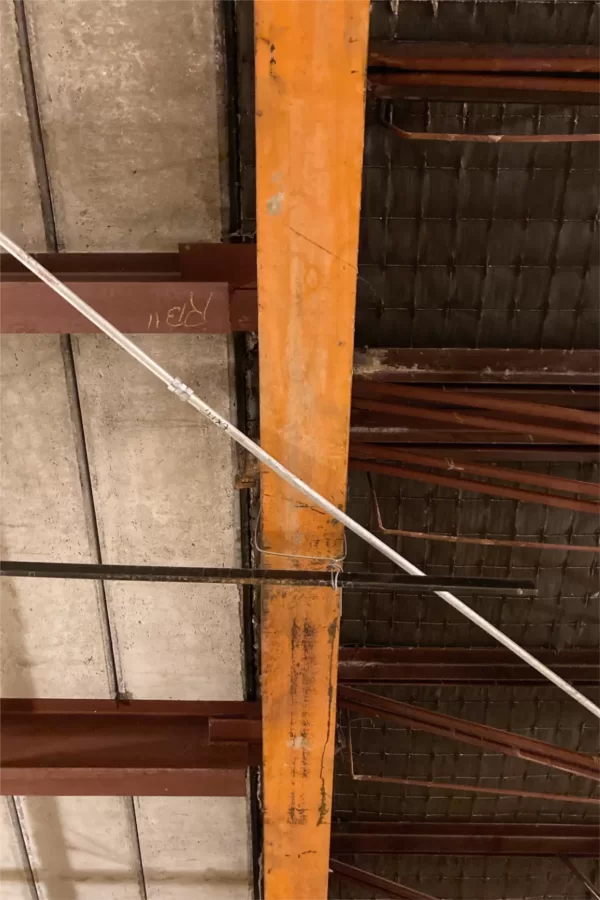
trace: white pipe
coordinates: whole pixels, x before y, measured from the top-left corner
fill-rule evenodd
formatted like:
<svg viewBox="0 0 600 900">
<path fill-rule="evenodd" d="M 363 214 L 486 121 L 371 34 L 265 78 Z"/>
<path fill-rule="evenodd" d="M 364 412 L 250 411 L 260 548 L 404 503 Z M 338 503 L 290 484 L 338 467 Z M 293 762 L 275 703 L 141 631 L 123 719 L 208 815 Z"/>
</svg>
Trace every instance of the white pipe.
<svg viewBox="0 0 600 900">
<path fill-rule="evenodd" d="M 278 475 L 291 486 L 302 493 L 330 515 L 406 572 L 416 577 L 426 574 L 296 476 L 252 440 L 195 395 L 191 389 L 165 370 L 128 338 L 32 257 L 0 231 L 0 244 L 28 269 L 38 277 L 163 382 L 183 400 L 187 402 Z M 546 666 L 462 601 L 447 591 L 435 591 L 437 595 L 451 606 L 502 644 L 586 709 L 600 719 L 600 708 L 584 695 Z"/>
</svg>

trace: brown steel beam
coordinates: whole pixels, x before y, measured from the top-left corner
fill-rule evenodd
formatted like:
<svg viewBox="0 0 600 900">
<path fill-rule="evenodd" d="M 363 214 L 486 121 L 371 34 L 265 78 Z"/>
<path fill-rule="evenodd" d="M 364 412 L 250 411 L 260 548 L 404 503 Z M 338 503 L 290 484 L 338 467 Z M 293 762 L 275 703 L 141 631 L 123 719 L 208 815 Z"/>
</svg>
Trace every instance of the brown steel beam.
<svg viewBox="0 0 600 900">
<path fill-rule="evenodd" d="M 33 255 L 43 266 L 61 278 L 79 281 L 141 281 L 196 280 L 212 282 L 225 282 L 236 288 L 256 287 L 256 246 L 251 244 L 207 243 L 180 244 L 178 252 L 105 252 L 41 253 Z M 0 254 L 0 275 L 3 282 L 35 281 L 35 276 L 10 254 Z"/>
<path fill-rule="evenodd" d="M 531 444 L 521 443 L 517 440 L 499 443 L 493 433 L 449 432 L 416 432 L 407 427 L 399 427 L 379 425 L 355 425 L 351 429 L 351 437 L 353 446 L 381 443 L 402 445 L 414 452 L 425 452 L 430 455 L 451 456 L 454 461 L 515 462 L 572 462 L 576 463 L 591 462 L 598 462 L 600 458 L 597 450 L 569 445 L 546 442 Z"/>
<path fill-rule="evenodd" d="M 382 72 L 370 72 L 368 78 L 371 94 L 378 99 L 418 99 L 484 102 L 516 102 L 596 105 L 598 101 L 599 81 L 593 77 L 571 77 L 507 74 L 503 75 L 471 73 L 411 72 L 386 71 Z"/>
<path fill-rule="evenodd" d="M 233 718 L 245 720 L 260 719 L 260 705 L 254 702 L 240 701 L 129 700 L 85 699 L 6 698 L 5 698 L 0 698 L 0 725 L 4 716 L 14 716 L 27 715 L 40 722 L 44 716 L 63 716 L 66 723 L 70 717 L 93 716 L 100 723 L 105 717 L 107 722 L 123 722 L 134 717 L 145 717 L 149 720 L 186 718 L 202 720 L 212 718 Z"/>
<path fill-rule="evenodd" d="M 24 795 L 81 795 L 243 795 L 246 766 L 260 763 L 261 711 L 258 703 L 228 702 L 136 701 L 125 703 L 103 700 L 39 700 L 5 699 L 0 702 L 0 756 L 2 793 Z M 389 717 L 413 727 L 593 778 L 593 759 L 506 732 L 427 711 L 343 686 L 339 688 L 340 705 L 368 715 Z M 453 650 L 413 650 L 418 661 L 407 665 L 435 667 L 436 684 L 446 680 L 440 676 L 440 656 L 458 656 Z M 475 658 L 461 664 L 455 659 L 449 663 L 459 671 L 459 679 L 468 679 L 468 665 L 477 666 Z M 339 676 L 345 681 L 344 668 L 352 651 L 343 650 Z M 429 684 L 411 669 L 405 681 Z M 394 661 L 385 660 L 383 665 L 401 666 L 393 649 Z M 566 657 L 574 656 L 576 651 L 567 651 Z M 365 666 L 363 650 L 360 663 Z"/>
<path fill-rule="evenodd" d="M 179 252 L 108 252 L 104 253 L 88 252 L 60 253 L 44 252 L 32 254 L 43 266 L 61 278 L 68 278 L 79 281 L 164 281 L 181 279 L 181 258 Z M 9 253 L 0 253 L 0 275 L 3 284 L 18 282 L 35 282 L 36 277 Z M 228 281 L 227 277 L 213 278 L 212 281 Z M 224 245 L 229 248 L 236 245 Z"/>
<path fill-rule="evenodd" d="M 351 454 L 356 458 L 406 462 L 425 467 L 443 469 L 456 474 L 467 473 L 513 483 L 528 484 L 567 493 L 588 495 L 600 499 L 600 484 L 538 473 L 467 462 L 457 462 L 449 456 L 444 457 L 397 449 L 389 444 L 378 445 L 374 443 L 364 444 L 351 445 Z"/>
<path fill-rule="evenodd" d="M 537 418 L 592 426 L 597 430 L 600 425 L 600 414 L 597 405 L 595 412 L 563 406 L 524 401 L 514 394 L 509 398 L 493 397 L 484 392 L 479 393 L 447 390 L 443 388 L 430 388 L 410 385 L 363 382 L 358 381 L 354 387 L 360 396 L 377 396 L 400 397 L 406 400 L 438 405 L 458 407 L 469 407 Z"/>
<path fill-rule="evenodd" d="M 356 350 L 354 357 L 354 371 L 355 379 L 404 383 L 472 384 L 479 383 L 505 387 L 513 384 L 540 385 L 592 385 L 597 388 L 600 377 L 600 353 L 595 350 L 586 350 L 470 349 L 453 348 L 449 349 L 378 348 Z"/>
<path fill-rule="evenodd" d="M 485 786 L 478 783 L 469 785 L 456 782 L 446 782 L 388 775 L 356 774 L 354 764 L 354 754 L 352 744 L 352 728 L 348 727 L 348 755 L 350 774 L 351 778 L 355 781 L 384 784 L 396 784 L 408 787 L 414 786 L 439 791 L 449 791 L 453 793 L 470 793 L 500 796 L 510 796 L 554 802 L 583 804 L 587 805 L 600 806 L 600 797 L 587 797 L 570 794 L 560 794 L 507 788 L 502 784 L 492 787 Z"/>
<path fill-rule="evenodd" d="M 474 481 L 446 476 L 433 473 L 374 462 L 370 460 L 358 459 L 350 457 L 350 469 L 382 474 L 393 477 L 439 485 L 458 490 L 462 490 L 555 507 L 581 511 L 596 515 L 600 512 L 600 505 L 592 501 L 584 501 L 571 498 L 496 485 L 485 482 Z"/>
<path fill-rule="evenodd" d="M 206 244 L 190 244 L 181 246 L 180 253 L 37 254 L 36 258 L 47 268 L 62 279 L 86 301 L 122 330 L 131 333 L 227 333 L 233 331 L 257 331 L 256 252 L 252 245 Z M 0 318 L 0 331 L 7 333 L 90 333 L 98 329 L 9 256 L 3 254 L 0 258 L 0 272 L 2 283 L 2 304 Z"/>
<path fill-rule="evenodd" d="M 565 794 L 556 794 L 506 788 L 501 784 L 495 787 L 488 787 L 477 784 L 468 785 L 455 782 L 443 782 L 436 780 L 427 780 L 410 777 L 386 776 L 352 773 L 353 781 L 382 784 L 395 784 L 410 787 L 421 787 L 438 791 L 447 791 L 451 793 L 463 793 L 482 794 L 503 797 L 514 797 L 541 800 L 545 803 L 550 802 L 571 803 L 596 806 L 600 806 L 600 798 Z"/>
<path fill-rule="evenodd" d="M 203 279 L 209 281 L 227 281 L 233 289 L 256 289 L 257 281 L 257 257 L 255 244 L 207 243 L 198 242 L 179 245 L 179 255 L 182 277 L 188 280 L 196 278 L 201 274 Z"/>
<path fill-rule="evenodd" d="M 536 406 L 551 405 L 559 409 L 584 410 L 600 412 L 600 390 L 594 386 L 542 386 L 516 385 L 504 387 L 500 384 L 481 384 L 464 385 L 458 384 L 452 386 L 451 392 L 457 399 L 457 406 L 465 408 L 471 404 L 461 403 L 462 399 L 471 397 L 495 400 L 526 402 Z M 355 379 L 355 385 L 367 386 L 374 382 L 366 382 L 364 378 Z M 443 388 L 433 388 L 449 394 L 451 389 Z M 412 388 L 413 384 L 406 387 Z M 395 382 L 398 387 L 400 383 Z"/>
<path fill-rule="evenodd" d="M 426 447 L 454 447 L 458 444 L 458 449 L 486 449 L 492 453 L 497 446 L 499 451 L 513 450 L 519 453 L 518 459 L 523 459 L 524 451 L 549 450 L 558 449 L 558 453 L 571 450 L 571 456 L 563 458 L 580 461 L 597 460 L 600 454 L 589 445 L 587 449 L 573 442 L 568 444 L 538 437 L 535 441 L 527 441 L 527 431 L 525 426 L 520 432 L 501 432 L 488 429 L 466 429 L 444 425 L 434 427 L 420 426 L 407 417 L 403 417 L 401 423 L 398 418 L 374 413 L 368 415 L 354 409 L 352 417 L 351 436 L 357 443 L 389 443 Z M 556 456 L 554 461 L 559 461 L 560 457 Z"/>
<path fill-rule="evenodd" d="M 337 854 L 350 854 L 361 853 L 411 855 L 504 856 L 534 856 L 597 857 L 600 829 L 597 824 L 532 824 L 452 822 L 401 823 L 357 822 L 335 826 L 332 833 L 331 852 Z"/>
<path fill-rule="evenodd" d="M 360 885 L 391 897 L 402 898 L 406 900 L 436 900 L 431 896 L 417 890 L 340 861 L 331 859 L 329 865 L 330 871 L 345 881 Z"/>
<path fill-rule="evenodd" d="M 53 767 L 11 766 L 0 770 L 0 794 L 10 796 L 124 796 L 245 797 L 247 793 L 247 776 L 244 768 L 203 768 L 201 760 L 197 760 L 192 768 L 136 767 Z M 225 759 L 224 766 L 229 765 Z"/>
<path fill-rule="evenodd" d="M 412 70 L 452 72 L 495 72 L 588 73 L 600 73 L 600 60 L 597 46 L 579 45 L 565 45 L 486 43 L 454 43 L 438 41 L 424 42 L 410 42 L 382 40 L 370 42 L 368 66 Z"/>
<path fill-rule="evenodd" d="M 46 700 L 3 699 L 0 703 L 0 744 L 1 790 L 2 794 L 33 795 L 205 795 L 245 795 L 245 768 L 260 764 L 260 750 L 252 723 L 260 720 L 259 704 L 232 702 L 132 701 L 125 704 L 112 701 Z M 239 720 L 239 728 L 246 731 L 246 742 L 211 740 L 210 729 L 212 720 L 232 717 Z"/>
<path fill-rule="evenodd" d="M 410 728 L 427 732 L 460 742 L 523 759 L 600 782 L 599 759 L 510 732 L 432 711 L 344 685 L 338 688 L 338 701 L 340 706 L 370 718 L 384 718 Z"/>
<path fill-rule="evenodd" d="M 359 648 L 341 647 L 338 679 L 341 684 L 374 683 L 386 684 L 509 685 L 539 685 L 548 683 L 541 675 L 503 648 L 369 647 Z M 593 649 L 570 649 L 559 651 L 536 651 L 536 657 L 568 681 L 582 686 L 593 687 L 600 685 L 600 653 Z"/>
<path fill-rule="evenodd" d="M 354 409 L 380 413 L 389 416 L 429 420 L 454 426 L 459 425 L 468 428 L 514 433 L 520 433 L 527 438 L 540 437 L 552 440 L 586 444 L 593 446 L 600 446 L 600 435 L 576 426 L 569 428 L 559 428 L 551 425 L 495 418 L 490 415 L 484 416 L 474 415 L 453 410 L 432 409 L 376 400 L 355 395 L 352 399 L 352 405 Z"/>
</svg>

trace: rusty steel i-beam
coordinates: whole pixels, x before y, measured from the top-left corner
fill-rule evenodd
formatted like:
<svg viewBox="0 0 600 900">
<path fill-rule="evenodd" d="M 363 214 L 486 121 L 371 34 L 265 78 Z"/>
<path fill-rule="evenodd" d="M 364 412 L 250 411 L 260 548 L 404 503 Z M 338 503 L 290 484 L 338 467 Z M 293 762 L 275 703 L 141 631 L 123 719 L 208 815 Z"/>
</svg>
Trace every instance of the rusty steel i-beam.
<svg viewBox="0 0 600 900">
<path fill-rule="evenodd" d="M 255 246 L 240 244 L 186 244 L 180 246 L 179 253 L 36 253 L 35 258 L 123 332 L 164 334 L 219 333 L 257 330 L 256 253 Z M 2 285 L 2 306 L 0 314 L 0 333 L 82 334 L 97 331 L 96 327 L 6 253 L 0 256 L 0 274 Z"/>
<path fill-rule="evenodd" d="M 175 796 L 246 796 L 246 767 L 260 764 L 260 704 L 242 702 L 168 701 L 52 700 L 2 699 L 0 703 L 0 786 L 2 794 L 14 795 Z M 215 739 L 210 724 L 224 718 L 233 723 L 237 741 Z"/>
<path fill-rule="evenodd" d="M 594 757 L 500 729 L 443 714 L 341 684 L 338 690 L 338 703 L 342 707 L 370 718 L 383 718 L 413 729 L 427 732 L 459 742 L 526 760 L 596 781 L 600 781 L 600 761 Z"/>
<path fill-rule="evenodd" d="M 486 856 L 548 856 L 596 858 L 600 837 L 600 826 L 596 824 L 520 824 L 492 822 L 465 823 L 461 822 L 406 822 L 402 823 L 354 822 L 337 824 L 332 833 L 331 852 L 335 854 L 353 854 L 357 853 L 413 855 Z"/>
<path fill-rule="evenodd" d="M 370 684 L 459 685 L 541 685 L 545 681 L 535 670 L 521 662 L 503 648 L 423 647 L 342 647 L 340 651 L 338 677 L 340 684 Z M 582 686 L 597 688 L 600 683 L 600 655 L 594 649 L 567 649 L 559 651 L 538 650 L 536 656 L 567 680 Z"/>
</svg>

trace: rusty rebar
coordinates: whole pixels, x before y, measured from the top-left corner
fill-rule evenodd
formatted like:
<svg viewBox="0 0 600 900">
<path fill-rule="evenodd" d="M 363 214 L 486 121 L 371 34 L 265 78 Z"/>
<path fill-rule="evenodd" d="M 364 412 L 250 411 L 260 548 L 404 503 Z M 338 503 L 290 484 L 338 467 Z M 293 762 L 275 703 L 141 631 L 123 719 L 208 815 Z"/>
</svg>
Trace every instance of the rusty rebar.
<svg viewBox="0 0 600 900">
<path fill-rule="evenodd" d="M 348 753 L 350 773 L 352 780 L 379 783 L 389 783 L 445 790 L 503 796 L 514 796 L 523 798 L 588 804 L 596 806 L 600 805 L 600 798 L 583 797 L 567 794 L 557 794 L 504 788 L 500 786 L 496 787 L 487 787 L 480 785 L 466 785 L 453 782 L 448 783 L 395 776 L 381 776 L 355 773 L 351 730 L 351 722 L 348 721 Z"/>
<path fill-rule="evenodd" d="M 406 468 L 399 466 L 387 465 L 368 460 L 358 459 L 351 457 L 349 463 L 350 468 L 387 475 L 393 477 L 425 482 L 431 484 L 435 484 L 454 489 L 486 494 L 499 497 L 577 511 L 598 514 L 600 510 L 600 504 L 589 501 L 579 500 L 575 498 L 563 497 L 475 481 Z"/>
<path fill-rule="evenodd" d="M 600 446 L 600 436 L 584 430 L 566 429 L 533 423 L 508 420 L 465 414 L 452 410 L 428 409 L 358 397 L 352 397 L 352 408 L 375 412 L 379 412 L 392 416 L 400 416 L 405 418 L 422 419 L 454 424 L 457 423 L 468 427 L 513 433 L 520 432 L 525 435 L 545 437 L 555 440 Z"/>
<path fill-rule="evenodd" d="M 437 541 L 451 543 L 464 543 L 495 547 L 509 547 L 539 550 L 554 550 L 570 552 L 580 552 L 596 554 L 600 553 L 600 546 L 577 545 L 543 542 L 524 541 L 504 539 L 487 538 L 459 535 L 450 535 L 427 532 L 421 532 L 404 529 L 390 529 L 384 526 L 378 500 L 371 477 L 368 473 L 369 488 L 378 531 L 383 534 L 394 536 L 399 536 L 417 539 Z"/>
<path fill-rule="evenodd" d="M 460 473 L 464 472 L 493 478 L 498 480 L 536 485 L 553 490 L 579 494 L 585 494 L 600 498 L 600 485 L 592 483 L 514 469 L 468 462 L 454 462 L 452 457 L 434 456 L 398 449 L 390 444 L 379 445 L 375 443 L 351 445 L 351 455 L 365 459 L 378 459 L 413 463 L 417 465 L 444 469 L 451 472 Z"/>
<path fill-rule="evenodd" d="M 386 39 L 369 41 L 368 66 L 374 67 L 431 72 L 515 73 L 522 74 L 526 72 L 563 75 L 571 73 L 583 73 L 596 74 L 600 72 L 600 64 L 597 48 L 591 45 L 490 43 L 450 41 L 403 41 Z"/>
<path fill-rule="evenodd" d="M 559 421 L 569 421 L 580 424 L 590 424 L 596 428 L 600 428 L 600 412 L 595 412 L 567 407 L 526 401 L 515 399 L 493 397 L 485 393 L 477 394 L 469 392 L 448 391 L 442 388 L 434 388 L 381 382 L 355 383 L 355 388 L 368 385 L 368 394 L 374 393 L 409 399 L 422 400 L 462 407 L 464 406 L 532 416 Z"/>
<path fill-rule="evenodd" d="M 535 144 L 556 143 L 600 142 L 600 134 L 593 133 L 577 134 L 544 134 L 540 135 L 488 134 L 429 132 L 412 132 L 401 129 L 396 126 L 390 125 L 388 126 L 400 139 L 416 141 L 463 142 L 490 143 L 494 144 L 505 143 L 531 143 Z"/>
<path fill-rule="evenodd" d="M 537 792 L 514 789 L 485 787 L 480 785 L 464 785 L 456 783 L 449 783 L 391 776 L 354 775 L 353 779 L 357 781 L 363 781 L 383 783 L 393 783 L 412 786 L 502 796 L 511 796 L 544 800 L 587 804 L 596 806 L 600 806 L 600 799 L 587 797 L 580 797 L 572 795 Z"/>
<path fill-rule="evenodd" d="M 598 94 L 598 80 L 592 77 L 569 77 L 509 74 L 503 75 L 474 73 L 436 72 L 369 72 L 368 83 L 374 87 L 376 96 L 408 94 L 408 96 L 418 96 L 420 92 L 429 89 L 442 92 L 467 90 L 474 91 L 480 96 L 488 95 L 491 99 L 499 92 L 506 92 L 513 96 L 521 92 L 530 94 L 535 102 L 535 94 L 561 97 L 561 93 L 582 97 L 582 102 L 593 103 L 592 96 Z"/>
<path fill-rule="evenodd" d="M 359 713 L 362 717 L 387 719 L 408 728 L 431 733 L 451 740 L 476 746 L 482 749 L 522 759 L 548 767 L 600 782 L 599 758 L 567 749 L 505 730 L 444 714 L 345 685 L 339 685 L 338 690 L 338 703 L 340 707 Z"/>
</svg>

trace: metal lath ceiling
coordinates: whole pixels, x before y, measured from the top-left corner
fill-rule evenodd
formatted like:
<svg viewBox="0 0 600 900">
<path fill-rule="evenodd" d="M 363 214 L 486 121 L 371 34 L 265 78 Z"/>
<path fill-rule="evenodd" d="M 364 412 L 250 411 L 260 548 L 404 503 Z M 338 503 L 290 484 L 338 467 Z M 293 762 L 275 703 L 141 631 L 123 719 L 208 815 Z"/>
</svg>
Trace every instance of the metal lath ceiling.
<svg viewBox="0 0 600 900">
<path fill-rule="evenodd" d="M 357 343 L 368 346 L 582 348 L 596 347 L 598 328 L 598 238 L 597 215 L 599 180 L 597 144 L 477 144 L 403 140 L 379 122 L 383 114 L 404 131 L 471 134 L 598 134 L 598 107 L 564 107 L 517 104 L 460 103 L 395 100 L 384 114 L 381 101 L 369 102 L 363 181 L 361 249 L 359 263 Z"/>
</svg>

